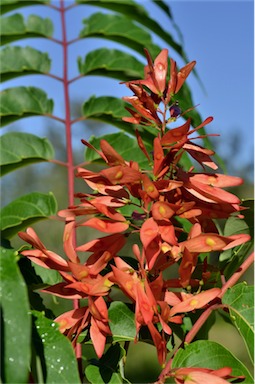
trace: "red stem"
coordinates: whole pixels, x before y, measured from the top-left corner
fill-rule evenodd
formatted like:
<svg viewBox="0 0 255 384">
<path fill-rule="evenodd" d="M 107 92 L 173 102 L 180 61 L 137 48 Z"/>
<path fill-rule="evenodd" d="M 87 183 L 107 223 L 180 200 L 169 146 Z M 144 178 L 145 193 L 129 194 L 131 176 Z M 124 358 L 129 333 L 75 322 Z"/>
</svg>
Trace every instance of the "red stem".
<svg viewBox="0 0 255 384">
<path fill-rule="evenodd" d="M 60 0 L 60 8 L 62 32 L 63 59 L 63 85 L 64 89 L 65 111 L 65 122 L 66 138 L 67 160 L 68 184 L 68 201 L 69 205 L 74 205 L 74 164 L 73 157 L 72 138 L 71 123 L 70 100 L 69 93 L 68 70 L 68 45 L 66 29 L 66 24 L 65 15 L 66 9 L 64 4 L 64 0 Z M 79 367 L 80 375 L 82 379 L 82 366 L 81 362 L 82 354 L 81 344 L 77 343 L 75 352 Z M 73 305 L 74 309 L 79 308 L 79 300 L 73 300 Z M 73 240 L 74 246 L 76 241 L 75 231 L 73 231 Z"/>
</svg>

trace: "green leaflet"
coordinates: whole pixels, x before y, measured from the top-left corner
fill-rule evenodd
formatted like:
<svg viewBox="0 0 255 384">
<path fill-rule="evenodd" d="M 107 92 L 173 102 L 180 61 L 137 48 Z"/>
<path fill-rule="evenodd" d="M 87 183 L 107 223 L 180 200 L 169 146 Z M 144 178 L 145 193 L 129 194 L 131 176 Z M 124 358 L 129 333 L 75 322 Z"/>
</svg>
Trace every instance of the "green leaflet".
<svg viewBox="0 0 255 384">
<path fill-rule="evenodd" d="M 121 2 L 117 0 L 108 0 L 110 1 L 102 0 L 97 0 L 97 6 L 117 12 L 118 12 L 138 22 L 156 34 L 171 46 L 178 53 L 187 61 L 187 59 L 181 45 L 177 43 L 169 33 L 164 29 L 163 29 L 159 23 L 149 17 L 145 8 L 133 1 L 129 0 L 122 0 Z M 75 0 L 78 2 L 76 3 L 93 5 L 95 1 L 91 0 Z"/>
<path fill-rule="evenodd" d="M 223 297 L 222 302 L 229 307 L 230 314 L 230 318 L 232 322 L 238 330 L 242 337 L 245 343 L 250 357 L 253 362 L 254 354 L 254 287 L 249 286 L 245 283 L 240 283 L 229 289 L 227 291 Z"/>
<path fill-rule="evenodd" d="M 71 384 L 69 383 L 79 384 L 80 382 L 77 364 L 73 348 L 70 341 L 65 336 L 61 334 L 56 323 L 51 320 L 46 318 L 43 313 L 36 311 L 32 311 L 34 318 L 33 341 L 35 350 L 40 362 L 43 378 L 43 382 L 47 384 L 56 384 L 60 383 Z"/>
<path fill-rule="evenodd" d="M 2 127 L 21 118 L 36 115 L 40 115 L 51 114 L 53 110 L 53 103 L 52 99 L 48 99 L 46 93 L 42 90 L 38 88 L 32 87 L 16 87 L 7 89 L 1 92 L 1 97 L 0 114 L 2 121 Z"/>
<path fill-rule="evenodd" d="M 28 0 L 24 1 L 16 0 L 1 0 L 1 13 L 3 14 L 10 11 L 14 10 L 21 7 L 32 5 L 37 5 L 49 3 L 49 0 Z"/>
<path fill-rule="evenodd" d="M 16 13 L 8 17 L 1 17 L 1 45 L 4 45 L 13 41 L 19 40 L 24 38 L 39 37 L 48 37 L 52 36 L 53 32 L 53 26 L 52 21 L 48 18 L 44 19 L 36 15 L 29 15 L 29 16 L 26 22 L 21 14 Z M 25 3 L 24 1 L 19 3 Z"/>
<path fill-rule="evenodd" d="M 139 54 L 144 55 L 144 48 L 146 47 L 154 58 L 156 56 L 160 53 L 160 47 L 154 44 L 149 33 L 145 29 L 140 27 L 134 23 L 131 19 L 122 15 L 112 14 L 104 14 L 99 12 L 92 14 L 89 18 L 82 20 L 85 26 L 80 33 L 80 37 L 83 38 L 95 37 L 107 39 L 120 43 L 133 49 L 139 53 Z"/>
<path fill-rule="evenodd" d="M 51 61 L 49 58 L 47 53 L 43 53 L 30 47 L 6 46 L 0 53 L 0 61 L 1 65 L 0 72 L 2 81 L 4 81 L 20 76 L 28 74 L 40 73 L 44 74 L 50 72 L 50 67 Z"/>
<path fill-rule="evenodd" d="M 19 231 L 37 221 L 41 219 L 46 218 L 52 215 L 56 214 L 57 208 L 57 204 L 54 196 L 51 192 L 48 194 L 44 194 L 36 192 L 32 192 L 13 201 L 9 204 L 2 208 L 1 213 L 1 224 L 0 226 L 2 238 L 9 238 L 16 234 Z"/>
<path fill-rule="evenodd" d="M 136 334 L 136 327 L 134 319 L 134 314 L 128 307 L 125 303 L 119 301 L 115 301 L 111 303 L 108 311 L 109 323 L 113 337 L 113 341 L 125 341 L 123 340 L 134 341 Z"/>
<path fill-rule="evenodd" d="M 23 166 L 41 161 L 46 161 L 54 157 L 54 150 L 51 144 L 47 138 L 40 138 L 34 135 L 26 133 L 18 132 L 9 132 L 0 137 L 1 155 L 0 162 L 1 172 L 2 176 Z"/>
<path fill-rule="evenodd" d="M 110 77 L 116 78 L 121 80 L 126 81 L 133 79 L 141 78 L 143 75 L 143 71 L 144 65 L 132 56 L 128 54 L 118 50 L 114 49 L 101 48 L 93 51 L 87 54 L 83 63 L 81 56 L 78 58 L 78 62 L 79 72 L 84 75 L 94 75 Z"/>
<path fill-rule="evenodd" d="M 93 96 L 84 103 L 82 108 L 83 114 L 86 119 L 93 119 L 105 122 L 106 123 L 115 126 L 133 136 L 135 135 L 135 130 L 138 129 L 142 134 L 144 142 L 151 144 L 156 135 L 156 129 L 154 134 L 147 131 L 141 126 L 136 125 L 128 123 L 122 120 L 122 117 L 129 116 L 129 112 L 124 107 L 129 105 L 122 100 L 114 97 L 109 97 L 105 96 L 97 97 Z"/>
<path fill-rule="evenodd" d="M 17 264 L 18 259 L 17 254 L 14 250 L 1 247 L 0 251 L 1 257 L 1 265 L 0 272 L 1 288 L 3 293 L 1 296 L 1 302 L 3 321 L 1 328 L 1 342 L 3 347 L 1 355 L 1 370 L 2 368 L 1 378 L 3 383 L 27 383 L 29 370 L 31 351 L 30 352 L 31 330 L 31 316 L 29 313 L 29 304 L 26 286 Z"/>
<path fill-rule="evenodd" d="M 172 368 L 191 367 L 202 367 L 212 369 L 219 369 L 227 366 L 232 368 L 232 375 L 241 376 L 243 375 L 247 378 L 242 383 L 249 384 L 253 383 L 253 380 L 249 372 L 245 366 L 227 349 L 221 345 L 215 342 L 206 340 L 199 340 L 185 346 L 185 349 L 179 349 L 174 358 L 172 364 Z"/>
<path fill-rule="evenodd" d="M 141 168 L 148 169 L 148 160 L 138 146 L 136 139 L 131 137 L 127 135 L 123 132 L 118 132 L 120 133 L 109 134 L 99 137 L 92 136 L 89 141 L 94 147 L 100 150 L 100 141 L 103 139 L 107 141 L 127 162 L 132 160 L 138 162 Z M 90 162 L 97 161 L 103 161 L 97 152 L 90 148 L 87 148 L 85 154 L 85 159 Z M 147 145 L 147 150 L 149 153 L 152 149 L 152 146 Z"/>
</svg>

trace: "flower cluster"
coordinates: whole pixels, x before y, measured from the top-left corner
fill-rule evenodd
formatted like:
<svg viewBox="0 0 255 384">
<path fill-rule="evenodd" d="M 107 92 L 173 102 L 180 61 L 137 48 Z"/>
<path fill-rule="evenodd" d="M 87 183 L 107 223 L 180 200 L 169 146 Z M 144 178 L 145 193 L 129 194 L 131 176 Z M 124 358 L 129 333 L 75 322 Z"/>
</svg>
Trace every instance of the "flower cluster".
<svg viewBox="0 0 255 384">
<path fill-rule="evenodd" d="M 145 68 L 145 79 L 130 81 L 125 84 L 135 95 L 123 98 L 131 105 L 127 109 L 131 115 L 122 119 L 141 126 L 155 128 L 155 138 L 151 149 L 147 149 L 140 130 L 136 130 L 137 143 L 148 162 L 146 169 L 142 169 L 136 161 L 126 161 L 106 140 L 101 140 L 99 150 L 83 139 L 85 145 L 95 150 L 107 164 L 106 168 L 98 172 L 79 167 L 77 175 L 91 188 L 92 193 L 79 193 L 80 203 L 58 213 L 65 218 L 64 249 L 68 260 L 46 249 L 31 227 L 24 233 L 19 233 L 20 237 L 32 245 L 34 249 L 23 251 L 22 254 L 43 267 L 58 270 L 64 281 L 49 287 L 43 291 L 69 299 L 87 299 L 87 305 L 60 315 L 56 320 L 60 324 L 60 328 L 75 344 L 80 333 L 87 329 L 98 357 L 102 357 L 107 336 L 111 335 L 107 310 L 112 299 L 111 292 L 113 286 L 118 287 L 133 306 L 138 340 L 141 328 L 146 326 L 157 349 L 159 363 L 164 364 L 167 352 L 167 343 L 172 332 L 171 323 L 182 324 L 184 313 L 205 307 L 219 295 L 220 289 L 213 286 L 205 257 L 203 268 L 193 276 L 201 254 L 230 249 L 249 240 L 249 235 L 241 234 L 226 237 L 219 234 L 213 219 L 227 218 L 232 214 L 240 215 L 242 208 L 237 197 L 222 188 L 235 186 L 243 183 L 241 178 L 215 173 L 217 166 L 211 157 L 215 153 L 193 142 L 192 134 L 212 121 L 212 116 L 193 128 L 190 119 L 178 127 L 169 129 L 167 125 L 176 120 L 182 115 L 176 96 L 194 66 L 194 61 L 178 70 L 175 61 L 170 60 L 170 78 L 168 82 L 168 51 L 164 48 L 153 62 L 146 50 L 148 64 Z M 73 232 L 76 227 L 88 227 L 103 233 L 98 238 L 78 246 L 74 245 Z M 179 165 L 185 153 L 192 157 L 203 169 L 204 173 L 195 173 L 193 167 L 186 171 Z M 135 265 L 119 255 L 126 242 L 134 237 L 132 249 Z M 209 372 L 190 372 L 181 369 L 174 374 L 178 383 L 184 382 L 184 375 L 209 377 Z M 178 263 L 178 276 L 173 279 L 164 278 L 163 271 Z M 80 262 L 79 252 L 91 253 L 86 261 Z M 200 290 L 206 281 L 209 285 L 207 290 Z"/>
</svg>

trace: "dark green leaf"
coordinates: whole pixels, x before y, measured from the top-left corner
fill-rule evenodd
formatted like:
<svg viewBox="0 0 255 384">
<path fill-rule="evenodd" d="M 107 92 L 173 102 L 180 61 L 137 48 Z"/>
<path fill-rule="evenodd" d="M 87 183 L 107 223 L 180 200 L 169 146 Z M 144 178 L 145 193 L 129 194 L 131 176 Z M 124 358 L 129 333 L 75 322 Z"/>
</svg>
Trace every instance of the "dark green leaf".
<svg viewBox="0 0 255 384">
<path fill-rule="evenodd" d="M 51 114 L 53 109 L 53 102 L 51 99 L 47 99 L 46 93 L 42 90 L 38 88 L 32 87 L 16 87 L 7 89 L 1 92 L 1 96 L 0 115 L 2 119 L 2 127 L 21 118 L 37 115 L 42 115 Z"/>
<path fill-rule="evenodd" d="M 25 74 L 46 73 L 50 72 L 50 66 L 51 62 L 49 58 L 47 53 L 43 53 L 30 47 L 8 46 L 0 52 L 0 60 L 1 68 L 0 70 L 2 82 Z"/>
<path fill-rule="evenodd" d="M 135 337 L 136 333 L 136 328 L 134 318 L 134 314 L 128 307 L 125 303 L 116 301 L 111 303 L 108 311 L 109 319 L 109 323 L 113 337 L 114 341 L 125 341 L 123 340 L 133 341 Z"/>
<path fill-rule="evenodd" d="M 52 36 L 53 32 L 53 26 L 52 21 L 48 18 L 44 19 L 36 15 L 30 15 L 25 23 L 23 16 L 20 14 L 14 14 L 8 17 L 1 17 L 1 38 L 0 40 L 2 45 L 18 40 L 25 38 L 42 37 L 48 37 Z M 27 3 L 24 1 L 19 1 L 19 3 Z"/>
<path fill-rule="evenodd" d="M 50 216 L 56 214 L 57 209 L 57 205 L 56 200 L 54 196 L 51 192 L 49 194 L 45 194 L 34 192 L 19 198 L 2 208 L 1 213 L 1 225 L 2 237 L 7 239 L 13 236 L 19 231 L 37 221 Z"/>
<path fill-rule="evenodd" d="M 107 383 L 112 384 L 123 383 L 121 376 L 119 372 L 119 361 L 124 357 L 125 352 L 118 343 L 117 343 L 110 346 L 110 347 L 102 357 L 98 360 L 86 367 L 85 374 L 90 383 L 95 384 L 93 383 L 102 384 Z"/>
<path fill-rule="evenodd" d="M 212 369 L 219 369 L 227 366 L 232 368 L 232 372 L 231 374 L 236 376 L 243 375 L 247 378 L 242 383 L 250 384 L 254 382 L 248 370 L 231 352 L 221 345 L 215 342 L 211 341 L 200 340 L 185 346 L 185 349 L 179 349 L 174 358 L 172 364 L 172 368 L 189 367 L 202 367 Z"/>
<path fill-rule="evenodd" d="M 156 56 L 160 53 L 161 48 L 153 43 L 150 35 L 145 29 L 140 27 L 127 17 L 115 14 L 104 14 L 99 12 L 92 14 L 89 18 L 82 20 L 85 25 L 84 29 L 80 32 L 80 37 L 84 38 L 93 37 L 103 38 L 120 43 L 133 49 L 139 53 L 139 54 L 144 55 L 144 48 L 146 47 L 154 58 Z"/>
<path fill-rule="evenodd" d="M 47 138 L 40 138 L 34 135 L 26 133 L 18 132 L 9 132 L 0 137 L 1 156 L 0 159 L 1 174 L 4 175 L 7 173 L 29 164 L 38 162 L 42 161 L 46 161 L 54 157 L 54 150 L 51 144 Z"/>
<path fill-rule="evenodd" d="M 116 78 L 120 80 L 125 81 L 131 80 L 143 77 L 143 71 L 144 65 L 132 56 L 128 54 L 118 50 L 114 49 L 101 48 L 91 52 L 87 54 L 83 62 L 81 57 L 78 58 L 78 62 L 79 72 L 85 76 L 92 75 L 104 76 L 109 77 Z"/>
<path fill-rule="evenodd" d="M 3 292 L 1 299 L 2 315 L 1 335 L 2 351 L 1 355 L 2 383 L 27 383 L 30 360 L 31 322 L 31 316 L 29 313 L 29 304 L 26 286 L 18 267 L 17 264 L 18 259 L 17 252 L 11 249 L 6 249 L 1 247 L 1 274 L 0 278 L 1 284 L 1 288 Z"/>
<path fill-rule="evenodd" d="M 44 379 L 44 383 L 49 384 L 57 384 L 62 383 L 71 384 L 79 384 L 80 382 L 78 371 L 77 362 L 71 342 L 65 336 L 61 334 L 56 323 L 48 319 L 42 313 L 35 311 L 31 311 L 35 318 L 35 327 L 33 340 L 36 352 L 41 361 Z"/>
<path fill-rule="evenodd" d="M 236 327 L 243 338 L 245 343 L 251 359 L 253 360 L 254 352 L 254 287 L 249 286 L 245 283 L 240 283 L 229 289 L 227 291 L 223 297 L 222 302 L 229 307 L 230 314 L 230 318 Z"/>
<path fill-rule="evenodd" d="M 151 144 L 157 132 L 155 130 L 155 135 L 152 134 L 144 129 L 143 127 L 128 123 L 123 121 L 121 117 L 129 116 L 129 114 L 124 107 L 129 105 L 122 100 L 117 98 L 104 96 L 98 97 L 93 96 L 83 104 L 83 112 L 84 116 L 88 119 L 93 119 L 101 121 L 115 126 L 131 135 L 135 136 L 135 130 L 138 129 L 141 133 L 143 140 L 147 143 Z"/>
<path fill-rule="evenodd" d="M 103 139 L 107 141 L 126 161 L 134 161 L 138 162 L 139 166 L 142 168 L 148 168 L 148 160 L 138 146 L 137 140 L 129 136 L 122 132 L 110 134 L 99 137 L 92 136 L 89 141 L 94 147 L 100 150 L 100 141 Z M 87 147 L 85 155 L 86 161 L 91 162 L 101 160 L 101 158 L 97 152 L 92 149 L 88 148 Z M 153 149 L 149 145 L 147 149 L 149 153 Z"/>
<path fill-rule="evenodd" d="M 42 4 L 49 3 L 49 0 L 28 0 L 24 1 L 16 0 L 1 0 L 1 13 L 3 14 L 10 11 L 14 10 L 21 7 L 33 5 L 38 5 Z"/>
</svg>

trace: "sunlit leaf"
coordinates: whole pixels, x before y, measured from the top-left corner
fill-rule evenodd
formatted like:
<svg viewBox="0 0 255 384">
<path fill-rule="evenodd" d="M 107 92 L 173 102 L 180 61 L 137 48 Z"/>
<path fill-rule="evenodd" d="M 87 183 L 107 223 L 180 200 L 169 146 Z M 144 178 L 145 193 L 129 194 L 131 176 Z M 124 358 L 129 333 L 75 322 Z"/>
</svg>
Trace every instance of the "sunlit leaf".
<svg viewBox="0 0 255 384">
<path fill-rule="evenodd" d="M 172 364 L 172 368 L 189 367 L 202 367 L 212 369 L 219 369 L 227 366 L 232 368 L 232 375 L 239 376 L 245 375 L 246 379 L 241 383 L 250 384 L 254 382 L 251 375 L 247 369 L 230 351 L 221 345 L 215 342 L 206 340 L 199 340 L 185 346 L 185 349 L 179 349 L 174 358 Z"/>
<path fill-rule="evenodd" d="M 1 263 L 0 274 L 1 288 L 3 293 L 1 296 L 1 302 L 3 321 L 1 328 L 1 341 L 3 348 L 1 352 L 1 357 L 2 383 L 28 383 L 28 378 L 29 368 L 31 351 L 30 351 L 31 333 L 31 316 L 29 313 L 29 305 L 26 285 L 24 281 L 17 265 L 18 257 L 14 250 L 1 247 L 0 251 L 1 255 Z"/>
<path fill-rule="evenodd" d="M 244 283 L 240 283 L 227 290 L 222 300 L 223 304 L 227 305 L 229 309 L 230 313 L 230 318 L 233 323 L 236 327 L 243 338 L 250 356 L 251 360 L 253 360 L 254 354 L 254 287 L 248 286 Z"/>
<path fill-rule="evenodd" d="M 104 76 L 109 77 L 116 78 L 120 80 L 125 81 L 141 78 L 143 75 L 143 71 L 144 65 L 132 56 L 119 50 L 113 49 L 101 48 L 91 52 L 87 54 L 83 62 L 81 57 L 78 58 L 78 62 L 79 72 L 85 76 L 92 75 Z"/>
<path fill-rule="evenodd" d="M 46 93 L 42 90 L 38 88 L 32 87 L 16 87 L 7 89 L 1 92 L 1 97 L 0 114 L 2 121 L 2 127 L 21 118 L 36 115 L 40 115 L 51 114 L 53 109 L 53 103 L 52 99 L 48 99 Z"/>
<path fill-rule="evenodd" d="M 135 136 L 135 130 L 137 129 L 142 132 L 142 136 L 144 141 L 151 144 L 157 132 L 156 131 L 154 135 L 144 129 L 143 127 L 127 123 L 122 120 L 122 117 L 129 116 L 129 114 L 124 107 L 129 105 L 122 100 L 117 98 L 104 96 L 98 97 L 93 96 L 83 104 L 83 115 L 88 119 L 93 119 L 98 120 L 117 127 L 122 130 L 134 136 Z"/>
<path fill-rule="evenodd" d="M 120 133 L 109 134 L 99 137 L 92 136 L 89 141 L 94 147 L 100 150 L 100 141 L 103 139 L 107 141 L 126 161 L 137 161 L 141 168 L 148 168 L 148 160 L 140 149 L 137 144 L 137 140 L 129 136 L 122 132 L 118 132 Z M 90 148 L 87 148 L 85 154 L 85 159 L 90 162 L 97 161 L 101 161 L 101 158 L 97 152 Z M 148 146 L 148 151 L 152 150 L 152 146 Z"/>
<path fill-rule="evenodd" d="M 68 384 L 72 383 L 79 384 L 80 382 L 77 364 L 73 348 L 70 341 L 65 336 L 61 334 L 56 323 L 51 320 L 46 318 L 42 312 L 32 311 L 32 313 L 35 318 L 35 328 L 33 334 L 33 341 L 36 353 L 40 359 L 43 373 L 44 383 L 49 384 L 65 383 Z"/>
<path fill-rule="evenodd" d="M 152 56 L 158 55 L 160 51 L 160 47 L 154 44 L 153 43 L 150 35 L 145 29 L 140 27 L 134 23 L 131 19 L 121 15 L 113 14 L 104 14 L 99 12 L 92 14 L 89 18 L 82 20 L 85 26 L 81 32 L 79 37 L 85 38 L 92 37 L 103 38 L 118 42 L 135 50 L 140 54 L 144 56 L 144 50 L 145 46 L 148 49 Z"/>
<path fill-rule="evenodd" d="M 24 1 L 16 0 L 1 0 L 1 13 L 3 14 L 10 11 L 14 10 L 21 7 L 33 5 L 38 5 L 42 4 L 49 3 L 49 0 L 28 0 Z"/>
<path fill-rule="evenodd" d="M 2 45 L 21 39 L 25 38 L 42 37 L 48 37 L 52 36 L 53 32 L 53 26 L 52 21 L 48 18 L 44 19 L 36 15 L 29 15 L 29 16 L 26 22 L 21 14 L 16 13 L 10 16 L 1 18 L 1 37 L 0 41 Z M 19 3 L 27 3 L 24 1 L 19 1 Z"/>
<path fill-rule="evenodd" d="M 9 204 L 2 208 L 1 213 L 1 228 L 3 238 L 10 238 L 19 231 L 37 221 L 48 217 L 52 215 L 56 214 L 57 209 L 57 205 L 56 200 L 54 196 L 51 192 L 48 194 L 44 194 L 37 192 L 33 192 L 17 199 L 13 201 Z"/>
<path fill-rule="evenodd" d="M 131 0 L 121 0 L 123 1 L 115 0 L 98 0 L 96 5 L 103 8 L 112 10 L 120 13 L 138 22 L 156 34 L 174 49 L 178 53 L 186 60 L 186 57 L 181 45 L 177 43 L 169 33 L 156 21 L 150 18 L 147 12 L 144 7 Z M 94 5 L 94 0 L 76 0 L 78 3 Z"/>
<path fill-rule="evenodd" d="M 7 46 L 0 53 L 0 61 L 1 65 L 0 70 L 2 82 L 10 79 L 16 77 L 26 74 L 44 73 L 48 73 L 50 70 L 50 60 L 47 53 L 43 53 L 30 47 Z"/>
<path fill-rule="evenodd" d="M 9 132 L 0 137 L 1 156 L 0 157 L 0 168 L 2 176 L 7 173 L 29 164 L 34 163 L 41 161 L 46 161 L 54 157 L 54 150 L 51 144 L 47 138 L 40 138 L 34 135 L 26 133 L 18 132 Z"/>
<path fill-rule="evenodd" d="M 113 340 L 118 341 L 128 340 L 129 341 L 133 341 L 135 337 L 136 333 L 136 328 L 134 318 L 134 314 L 128 307 L 125 303 L 119 301 L 115 301 L 111 303 L 108 311 L 109 319 L 110 319 L 109 323 L 113 337 Z"/>
</svg>

